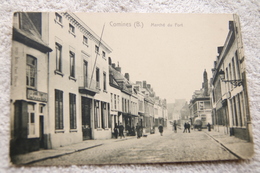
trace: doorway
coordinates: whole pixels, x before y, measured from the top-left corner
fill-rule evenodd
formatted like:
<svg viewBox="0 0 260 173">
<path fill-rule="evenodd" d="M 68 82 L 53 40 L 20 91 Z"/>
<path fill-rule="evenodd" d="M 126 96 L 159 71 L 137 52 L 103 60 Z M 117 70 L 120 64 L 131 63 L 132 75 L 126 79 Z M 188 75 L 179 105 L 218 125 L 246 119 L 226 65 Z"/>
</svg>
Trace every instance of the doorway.
<svg viewBox="0 0 260 173">
<path fill-rule="evenodd" d="M 83 140 L 87 140 L 92 139 L 91 122 L 91 111 L 92 99 L 86 98 L 87 97 L 82 97 L 82 126 Z"/>
<path fill-rule="evenodd" d="M 39 117 L 39 138 L 40 148 L 44 148 L 44 117 L 45 116 L 41 115 Z"/>
</svg>

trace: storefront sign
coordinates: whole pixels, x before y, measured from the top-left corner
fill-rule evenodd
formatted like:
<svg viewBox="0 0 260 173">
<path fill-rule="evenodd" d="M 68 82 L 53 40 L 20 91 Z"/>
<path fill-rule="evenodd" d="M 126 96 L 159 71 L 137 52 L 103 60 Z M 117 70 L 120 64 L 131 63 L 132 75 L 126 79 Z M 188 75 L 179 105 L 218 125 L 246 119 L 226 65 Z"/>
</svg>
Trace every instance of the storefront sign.
<svg viewBox="0 0 260 173">
<path fill-rule="evenodd" d="M 47 102 L 47 93 L 42 92 L 29 89 L 27 89 L 27 99 L 38 101 Z"/>
</svg>

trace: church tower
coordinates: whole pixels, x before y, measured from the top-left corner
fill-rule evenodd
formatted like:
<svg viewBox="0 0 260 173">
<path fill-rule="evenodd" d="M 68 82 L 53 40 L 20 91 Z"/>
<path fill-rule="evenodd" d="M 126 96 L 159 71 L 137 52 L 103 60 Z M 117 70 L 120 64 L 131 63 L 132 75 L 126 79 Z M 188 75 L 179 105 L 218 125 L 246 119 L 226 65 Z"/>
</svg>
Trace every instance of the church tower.
<svg viewBox="0 0 260 173">
<path fill-rule="evenodd" d="M 203 82 L 204 94 L 202 95 L 207 96 L 209 95 L 208 92 L 208 79 L 206 69 L 204 71 L 203 78 Z"/>
</svg>

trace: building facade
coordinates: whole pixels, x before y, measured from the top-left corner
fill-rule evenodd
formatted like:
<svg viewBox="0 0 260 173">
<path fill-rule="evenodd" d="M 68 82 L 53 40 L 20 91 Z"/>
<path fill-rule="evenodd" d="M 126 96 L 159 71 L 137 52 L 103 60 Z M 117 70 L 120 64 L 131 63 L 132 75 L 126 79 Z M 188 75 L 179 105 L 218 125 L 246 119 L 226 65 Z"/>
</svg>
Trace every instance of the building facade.
<svg viewBox="0 0 260 173">
<path fill-rule="evenodd" d="M 229 32 L 226 39 L 224 46 L 218 47 L 218 51 L 219 55 L 216 60 L 214 64 L 213 73 L 213 81 L 212 100 L 213 110 L 212 115 L 214 124 L 217 128 L 215 130 L 222 132 L 226 134 L 233 135 L 239 138 L 247 140 L 252 142 L 251 121 L 248 103 L 248 97 L 246 77 L 244 50 L 243 49 L 241 34 L 239 21 L 238 17 L 234 14 L 234 21 L 229 21 Z"/>
<path fill-rule="evenodd" d="M 53 50 L 42 40 L 41 23 L 34 24 L 34 19 L 41 22 L 41 14 L 27 13 L 15 13 L 13 20 L 13 29 L 12 52 L 11 63 L 12 61 L 11 72 L 11 100 L 10 104 L 11 112 L 11 118 L 10 123 L 11 130 L 10 153 L 13 154 L 24 153 L 37 150 L 46 147 L 44 141 L 45 137 L 44 126 L 47 122 L 46 118 L 48 110 L 47 103 L 48 105 L 48 72 L 47 68 L 48 62 L 48 53 Z"/>
</svg>

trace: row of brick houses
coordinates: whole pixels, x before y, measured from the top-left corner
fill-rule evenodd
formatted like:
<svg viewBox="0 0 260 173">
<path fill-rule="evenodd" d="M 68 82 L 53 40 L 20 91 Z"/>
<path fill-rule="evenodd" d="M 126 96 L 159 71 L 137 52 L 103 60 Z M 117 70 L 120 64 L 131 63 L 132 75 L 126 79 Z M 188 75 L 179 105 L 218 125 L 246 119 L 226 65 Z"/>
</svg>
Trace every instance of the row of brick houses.
<svg viewBox="0 0 260 173">
<path fill-rule="evenodd" d="M 215 131 L 240 138 L 248 141 L 252 141 L 251 121 L 249 107 L 245 65 L 245 60 L 240 27 L 238 16 L 234 15 L 234 20 L 229 22 L 229 31 L 223 46 L 217 48 L 218 54 L 212 70 L 212 77 L 209 83 L 207 79 L 207 72 L 204 70 L 204 79 L 202 87 L 200 90 L 195 91 L 189 105 L 190 111 L 190 118 L 193 123 L 196 118 L 201 119 L 205 128 L 207 123 L 213 125 Z"/>
<path fill-rule="evenodd" d="M 113 50 L 77 16 L 73 13 L 66 12 L 64 13 L 14 13 L 11 79 L 11 100 L 10 104 L 11 112 L 11 154 L 23 153 L 37 150 L 41 148 L 54 148 L 68 145 L 90 139 L 108 139 L 113 137 L 114 127 L 120 123 L 124 125 L 126 135 L 134 135 L 134 128 L 138 122 L 143 126 L 146 132 L 150 132 L 150 129 L 159 124 L 166 124 L 167 118 L 167 108 L 165 99 L 160 99 L 146 81 L 133 83 L 130 80 L 130 76 L 127 72 L 125 75 L 121 74 L 121 67 L 115 65 L 109 55 Z"/>
</svg>

